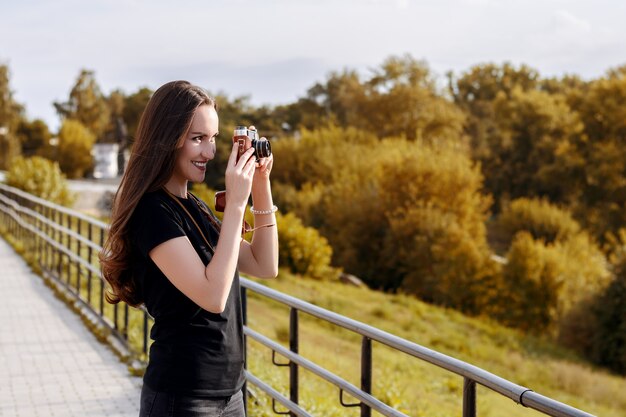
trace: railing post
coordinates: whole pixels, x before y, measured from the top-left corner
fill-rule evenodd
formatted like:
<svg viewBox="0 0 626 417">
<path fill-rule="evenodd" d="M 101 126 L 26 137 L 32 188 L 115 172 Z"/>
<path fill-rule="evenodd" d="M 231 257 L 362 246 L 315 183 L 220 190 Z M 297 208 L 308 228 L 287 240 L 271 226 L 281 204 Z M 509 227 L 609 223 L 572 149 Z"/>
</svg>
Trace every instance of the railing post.
<svg viewBox="0 0 626 417">
<path fill-rule="evenodd" d="M 289 343 L 291 351 L 297 354 L 299 350 L 299 337 L 298 314 L 298 310 L 292 307 L 290 310 L 290 332 Z M 296 404 L 298 404 L 299 398 L 298 365 L 294 362 L 290 360 L 290 400 Z M 290 413 L 291 416 L 295 417 L 295 413 Z"/>
<path fill-rule="evenodd" d="M 124 325 L 123 336 L 126 341 L 128 341 L 128 337 L 129 331 L 128 333 L 129 319 L 129 308 L 128 304 L 124 303 Z"/>
<path fill-rule="evenodd" d="M 244 286 L 240 286 L 240 291 L 242 311 L 242 321 L 244 326 L 247 326 L 247 290 Z M 243 339 L 244 369 L 247 369 L 248 365 L 247 346 L 247 337 L 244 332 Z M 247 415 L 247 379 L 242 388 L 243 392 L 244 414 Z"/>
<path fill-rule="evenodd" d="M 476 383 L 472 380 L 464 377 L 463 398 L 463 417 L 476 417 Z"/>
<path fill-rule="evenodd" d="M 67 280 L 68 288 L 71 288 L 71 259 L 69 255 L 66 255 L 67 259 Z M 69 252 L 71 252 L 71 235 L 68 233 L 66 233 L 66 247 Z M 66 214 L 66 228 L 71 231 L 71 216 L 68 214 Z"/>
<path fill-rule="evenodd" d="M 364 335 L 362 341 L 361 364 L 361 389 L 370 395 L 372 391 L 372 340 Z M 371 417 L 371 408 L 365 404 L 361 402 L 361 417 Z"/>
<path fill-rule="evenodd" d="M 77 259 L 76 264 L 77 277 L 76 284 L 77 294 L 80 296 L 81 273 L 81 264 Z M 82 223 L 81 218 L 77 218 L 77 234 L 82 237 Z M 82 250 L 81 244 L 81 240 L 77 238 L 77 252 L 78 258 L 82 258 L 81 252 Z"/>
<path fill-rule="evenodd" d="M 57 257 L 57 263 L 56 267 L 57 271 L 57 279 L 62 282 L 62 253 L 60 250 L 56 250 L 57 254 L 56 259 Z M 58 245 L 62 245 L 62 233 L 59 229 L 55 229 L 55 241 Z M 58 225 L 62 225 L 62 214 L 59 210 L 55 210 L 55 223 Z"/>
<path fill-rule="evenodd" d="M 50 207 L 45 207 L 44 210 L 45 212 L 44 217 L 46 220 L 44 233 L 47 238 L 50 238 L 50 224 L 49 226 L 50 220 Z M 50 268 L 50 249 L 51 245 L 46 241 L 44 241 L 45 248 L 44 253 L 44 264 L 46 270 Z"/>
<path fill-rule="evenodd" d="M 88 269 L 87 274 L 87 300 L 91 308 L 91 302 L 92 280 L 92 273 L 91 269 Z M 88 247 L 88 261 L 89 265 L 93 265 L 93 250 L 90 244 Z M 88 222 L 88 240 L 93 243 L 92 236 L 92 232 L 93 224 Z"/>
<path fill-rule="evenodd" d="M 37 255 L 39 267 L 43 269 L 44 260 L 44 248 L 45 242 L 42 236 L 38 235 L 37 242 L 38 242 L 37 251 L 38 255 Z M 39 218 L 36 222 L 36 229 L 43 233 L 43 221 Z M 37 213 L 43 216 L 43 212 L 44 208 L 40 205 L 38 205 Z"/>
</svg>

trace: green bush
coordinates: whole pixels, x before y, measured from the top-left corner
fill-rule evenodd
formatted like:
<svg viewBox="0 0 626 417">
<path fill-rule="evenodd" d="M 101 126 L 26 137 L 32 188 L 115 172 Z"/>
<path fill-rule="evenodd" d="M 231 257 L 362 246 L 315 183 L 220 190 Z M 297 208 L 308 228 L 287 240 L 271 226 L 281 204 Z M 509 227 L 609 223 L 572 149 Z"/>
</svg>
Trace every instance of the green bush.
<svg viewBox="0 0 626 417">
<path fill-rule="evenodd" d="M 515 237 L 507 255 L 508 261 L 503 270 L 503 277 L 508 287 L 506 292 L 502 294 L 504 303 L 507 307 L 499 317 L 501 321 L 508 325 L 526 330 L 540 332 L 548 328 L 557 316 L 558 290 L 562 285 L 567 259 L 552 247 L 546 246 L 543 242 L 534 240 L 529 232 L 521 231 Z"/>
<path fill-rule="evenodd" d="M 571 320 L 581 320 L 577 312 L 588 300 L 604 291 L 611 278 L 605 256 L 588 234 L 581 232 L 565 241 L 547 244 L 540 240 L 535 240 L 527 230 L 516 233 L 507 256 L 508 261 L 503 270 L 503 276 L 506 287 L 503 299 L 507 308 L 499 314 L 500 319 L 507 324 L 527 330 L 542 331 L 548 329 L 557 330 L 561 333 L 566 333 L 574 327 L 578 328 L 582 323 L 572 323 Z"/>
<path fill-rule="evenodd" d="M 621 374 L 626 376 L 626 261 L 617 267 L 615 279 L 597 299 L 593 306 L 593 311 L 595 318 L 596 326 L 591 345 L 590 358 L 596 363 L 609 368 Z"/>
<path fill-rule="evenodd" d="M 601 293 L 591 297 L 573 308 L 561 324 L 559 335 L 559 342 L 586 357 L 594 363 L 612 370 L 622 375 L 626 375 L 626 261 L 615 267 L 615 275 L 610 285 Z"/>
<path fill-rule="evenodd" d="M 279 238 L 279 255 L 280 265 L 288 267 L 291 272 L 318 279 L 328 278 L 332 279 L 337 277 L 339 271 L 334 268 L 330 265 L 332 256 L 332 249 L 325 238 L 314 228 L 304 226 L 299 218 L 291 212 L 284 215 L 277 214 L 277 218 Z"/>
<path fill-rule="evenodd" d="M 596 293 L 584 302 L 577 305 L 563 322 L 560 330 L 559 341 L 565 345 L 582 354 L 598 365 L 604 366 L 622 375 L 626 375 L 626 229 L 619 229 L 617 236 L 610 236 L 606 247 L 613 272 L 613 280 L 602 292 Z"/>
<path fill-rule="evenodd" d="M 26 158 L 19 157 L 14 159 L 6 176 L 6 182 L 7 184 L 44 199 L 65 206 L 71 206 L 74 201 L 74 197 L 68 187 L 66 179 L 59 167 L 58 163 L 50 161 L 42 157 L 34 156 L 36 157 Z"/>
<path fill-rule="evenodd" d="M 510 244 L 514 237 L 518 232 L 523 230 L 529 232 L 534 239 L 542 240 L 546 243 L 551 243 L 555 241 L 563 241 L 580 232 L 581 229 L 568 210 L 561 209 L 544 199 L 541 200 L 532 198 L 521 198 L 514 201 L 506 208 L 502 212 L 497 223 L 503 238 Z"/>
<path fill-rule="evenodd" d="M 319 183 L 326 184 L 333 180 L 335 174 L 339 169 L 343 169 L 363 163 L 361 148 L 377 150 L 380 146 L 378 138 L 371 133 L 354 128 L 342 128 L 332 125 L 311 131 L 304 129 L 299 138 L 284 138 L 272 144 L 272 149 L 275 159 L 272 176 L 276 182 L 288 184 L 299 190 L 307 183 L 315 184 Z"/>
</svg>

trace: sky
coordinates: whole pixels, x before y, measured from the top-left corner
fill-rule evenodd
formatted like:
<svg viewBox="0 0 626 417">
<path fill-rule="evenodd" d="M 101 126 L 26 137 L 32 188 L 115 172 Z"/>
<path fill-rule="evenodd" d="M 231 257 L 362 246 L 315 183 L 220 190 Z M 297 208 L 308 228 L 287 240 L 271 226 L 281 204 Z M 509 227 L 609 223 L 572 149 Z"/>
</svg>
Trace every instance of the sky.
<svg viewBox="0 0 626 417">
<path fill-rule="evenodd" d="M 157 88 L 169 80 L 186 79 L 215 93 L 223 93 L 230 97 L 249 95 L 251 104 L 283 104 L 295 101 L 317 82 L 324 82 L 330 72 L 353 68 L 365 78 L 388 57 L 408 54 L 417 59 L 426 61 L 435 76 L 443 82 L 446 72 L 451 71 L 458 75 L 479 64 L 490 62 L 530 65 L 544 77 L 576 74 L 586 79 L 602 77 L 609 69 L 626 64 L 626 0 L 357 0 L 169 0 L 0 0 L 0 63 L 9 65 L 11 86 L 16 100 L 25 106 L 29 119 L 42 118 L 55 131 L 60 122 L 51 103 L 66 100 L 81 69 L 93 70 L 98 83 L 105 95 L 118 88 L 129 95 L 142 87 Z"/>
</svg>

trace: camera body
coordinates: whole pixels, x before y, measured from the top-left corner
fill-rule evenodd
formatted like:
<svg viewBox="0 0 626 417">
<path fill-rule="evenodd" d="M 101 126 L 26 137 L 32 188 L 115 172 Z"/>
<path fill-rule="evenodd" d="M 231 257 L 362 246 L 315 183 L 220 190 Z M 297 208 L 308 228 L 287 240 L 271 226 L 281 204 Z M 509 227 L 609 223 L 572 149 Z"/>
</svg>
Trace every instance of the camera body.
<svg viewBox="0 0 626 417">
<path fill-rule="evenodd" d="M 254 148 L 254 155 L 257 161 L 261 158 L 269 157 L 271 154 L 271 146 L 269 140 L 263 138 L 259 138 L 256 129 L 249 129 L 245 126 L 236 126 L 233 137 L 233 142 L 238 144 L 236 160 L 238 162 L 241 156 L 250 148 Z M 215 194 L 215 210 L 218 212 L 224 212 L 226 199 L 225 197 L 226 191 L 220 191 Z"/>
<path fill-rule="evenodd" d="M 261 158 L 269 157 L 271 154 L 271 146 L 269 141 L 264 138 L 259 138 L 256 129 L 249 129 L 244 126 L 237 126 L 234 131 L 233 142 L 238 144 L 237 163 L 243 153 L 250 148 L 254 148 L 254 155 L 257 161 Z"/>
</svg>

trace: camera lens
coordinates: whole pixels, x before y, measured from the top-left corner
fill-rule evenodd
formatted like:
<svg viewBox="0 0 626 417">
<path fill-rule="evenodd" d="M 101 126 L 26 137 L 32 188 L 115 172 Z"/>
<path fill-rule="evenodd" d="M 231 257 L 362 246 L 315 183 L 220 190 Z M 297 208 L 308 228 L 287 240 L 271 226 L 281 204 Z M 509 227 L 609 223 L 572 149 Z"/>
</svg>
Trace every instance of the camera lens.
<svg viewBox="0 0 626 417">
<path fill-rule="evenodd" d="M 257 140 L 252 140 L 251 146 L 255 149 L 254 155 L 258 158 L 256 159 L 268 157 L 271 155 L 271 147 L 270 142 L 266 139 L 259 139 Z"/>
</svg>

